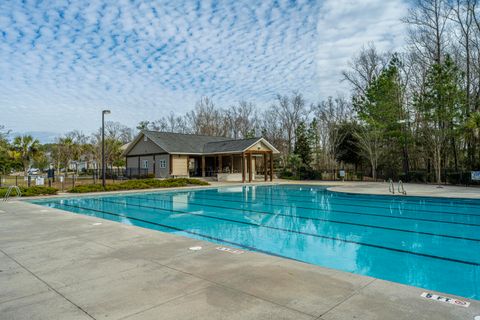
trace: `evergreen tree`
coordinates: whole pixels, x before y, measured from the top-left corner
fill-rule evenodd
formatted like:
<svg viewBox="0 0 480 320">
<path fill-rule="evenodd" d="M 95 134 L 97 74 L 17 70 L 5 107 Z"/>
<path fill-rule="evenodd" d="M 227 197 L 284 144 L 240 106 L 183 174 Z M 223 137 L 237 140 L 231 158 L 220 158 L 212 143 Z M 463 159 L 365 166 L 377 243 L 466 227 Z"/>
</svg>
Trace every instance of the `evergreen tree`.
<svg viewBox="0 0 480 320">
<path fill-rule="evenodd" d="M 395 165 L 400 154 L 401 146 L 404 151 L 406 150 L 406 141 L 405 136 L 407 133 L 402 123 L 405 121 L 406 115 L 403 104 L 403 90 L 401 84 L 399 71 L 400 63 L 396 54 L 394 54 L 388 65 L 368 86 L 363 97 L 357 97 L 354 101 L 354 106 L 360 119 L 364 122 L 364 126 L 362 126 L 361 135 L 354 135 L 354 137 L 362 137 L 363 143 L 359 144 L 361 153 L 367 158 L 372 165 L 372 174 L 376 176 L 376 170 L 377 160 L 372 158 L 381 154 L 385 154 L 384 160 L 388 160 L 393 165 Z M 403 152 L 405 170 L 408 171 L 408 152 Z M 382 151 L 387 145 L 389 149 L 388 154 Z"/>
<path fill-rule="evenodd" d="M 351 122 L 346 122 L 339 124 L 339 131 L 342 138 L 339 144 L 338 148 L 338 152 L 336 156 L 336 161 L 355 165 L 356 166 L 361 163 L 361 161 L 358 138 L 353 134 L 358 130 L 356 124 Z"/>
<path fill-rule="evenodd" d="M 401 127 L 399 121 L 405 119 L 405 114 L 402 99 L 402 88 L 400 82 L 399 67 L 400 63 L 398 59 L 397 55 L 393 55 L 388 67 L 383 70 L 378 77 L 371 82 L 367 88 L 365 96 L 354 101 L 354 106 L 359 116 L 367 125 L 374 126 L 383 130 L 386 137 L 394 137 L 399 135 Z"/>
<path fill-rule="evenodd" d="M 310 142 L 308 134 L 305 123 L 301 122 L 298 126 L 295 133 L 295 143 L 294 154 L 298 155 L 302 161 L 305 166 L 309 167 L 311 162 L 311 151 Z"/>
<path fill-rule="evenodd" d="M 423 94 L 418 94 L 415 98 L 415 106 L 419 112 L 425 147 L 429 152 L 434 164 L 437 183 L 441 183 L 441 168 L 444 161 L 445 152 L 450 141 L 452 144 L 453 152 L 456 153 L 455 141 L 455 137 L 458 127 L 460 112 L 464 107 L 465 97 L 465 93 L 461 88 L 461 74 L 458 68 L 450 56 L 446 56 L 443 62 L 439 64 L 434 64 L 429 70 L 426 79 L 425 88 Z"/>
<path fill-rule="evenodd" d="M 318 130 L 318 122 L 317 118 L 313 118 L 313 119 L 309 126 L 308 131 L 308 138 L 311 145 L 312 153 L 312 159 L 315 165 L 318 165 L 319 160 L 320 146 L 320 138 Z"/>
</svg>

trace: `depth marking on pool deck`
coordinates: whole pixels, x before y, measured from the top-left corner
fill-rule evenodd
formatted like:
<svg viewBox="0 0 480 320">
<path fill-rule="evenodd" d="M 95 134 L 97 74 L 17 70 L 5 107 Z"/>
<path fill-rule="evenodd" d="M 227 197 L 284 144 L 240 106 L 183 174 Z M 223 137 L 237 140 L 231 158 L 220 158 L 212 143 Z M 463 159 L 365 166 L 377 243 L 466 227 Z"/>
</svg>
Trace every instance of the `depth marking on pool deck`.
<svg viewBox="0 0 480 320">
<path fill-rule="evenodd" d="M 453 298 L 437 295 L 432 293 L 424 292 L 421 295 L 421 297 L 440 302 L 452 304 L 457 306 L 468 307 L 470 306 L 470 302 Z"/>
<path fill-rule="evenodd" d="M 243 254 L 244 252 L 245 251 L 230 248 L 226 247 L 217 247 L 214 249 L 221 251 L 228 252 L 234 254 Z"/>
</svg>

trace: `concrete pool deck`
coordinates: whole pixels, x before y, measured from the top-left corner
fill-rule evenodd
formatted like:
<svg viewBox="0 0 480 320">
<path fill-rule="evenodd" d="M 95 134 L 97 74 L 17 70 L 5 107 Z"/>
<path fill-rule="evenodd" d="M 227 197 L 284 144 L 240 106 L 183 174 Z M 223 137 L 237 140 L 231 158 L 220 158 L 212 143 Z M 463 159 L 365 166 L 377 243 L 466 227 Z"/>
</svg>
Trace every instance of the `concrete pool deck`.
<svg viewBox="0 0 480 320">
<path fill-rule="evenodd" d="M 426 290 L 253 252 L 238 254 L 218 250 L 216 244 L 175 235 L 34 205 L 20 201 L 0 202 L 0 319 L 268 319 L 471 319 L 480 314 L 480 301 L 458 298 L 472 303 L 468 308 L 426 299 L 419 296 Z M 355 184 L 345 183 L 342 188 L 355 188 Z M 188 249 L 199 245 L 203 249 L 196 252 Z M 374 184 L 372 188 L 382 189 L 382 185 Z M 480 194 L 480 188 L 471 192 Z"/>
</svg>

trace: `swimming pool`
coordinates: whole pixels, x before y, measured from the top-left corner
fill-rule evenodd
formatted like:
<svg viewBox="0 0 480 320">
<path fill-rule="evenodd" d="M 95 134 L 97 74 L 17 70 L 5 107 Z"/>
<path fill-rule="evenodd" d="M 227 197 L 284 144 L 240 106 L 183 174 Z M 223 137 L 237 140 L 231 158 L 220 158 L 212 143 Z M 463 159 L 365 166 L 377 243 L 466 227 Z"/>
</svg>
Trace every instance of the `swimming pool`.
<svg viewBox="0 0 480 320">
<path fill-rule="evenodd" d="M 32 203 L 148 228 L 294 259 L 322 266 L 476 299 L 480 299 L 480 200 L 471 200 L 439 198 L 361 195 L 332 192 L 323 187 L 292 185 L 248 186 L 137 193 L 130 194 L 36 200 Z"/>
</svg>

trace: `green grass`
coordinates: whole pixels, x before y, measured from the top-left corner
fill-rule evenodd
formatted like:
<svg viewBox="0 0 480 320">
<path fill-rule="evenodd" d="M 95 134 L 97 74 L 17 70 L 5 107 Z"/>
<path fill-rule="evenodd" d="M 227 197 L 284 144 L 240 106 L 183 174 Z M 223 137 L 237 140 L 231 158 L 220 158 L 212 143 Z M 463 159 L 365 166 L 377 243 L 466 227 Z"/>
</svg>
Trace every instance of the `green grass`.
<svg viewBox="0 0 480 320">
<path fill-rule="evenodd" d="M 144 189 L 161 188 L 184 187 L 190 185 L 209 185 L 209 183 L 201 180 L 196 179 L 184 178 L 173 178 L 169 179 L 161 180 L 155 179 L 151 179 L 131 180 L 116 184 L 107 184 L 104 189 L 101 184 L 94 184 L 80 185 L 73 188 L 67 191 L 73 193 L 82 193 L 95 192 L 112 191 L 131 190 Z"/>
<path fill-rule="evenodd" d="M 58 189 L 52 187 L 38 186 L 34 186 L 30 187 L 19 187 L 21 191 L 23 197 L 37 196 L 44 195 L 53 195 L 57 194 L 58 190 Z M 0 197 L 4 197 L 8 189 L 8 188 L 4 187 L 6 188 L 0 188 Z M 11 194 L 12 198 L 13 197 L 17 195 L 15 190 L 13 190 Z"/>
</svg>

